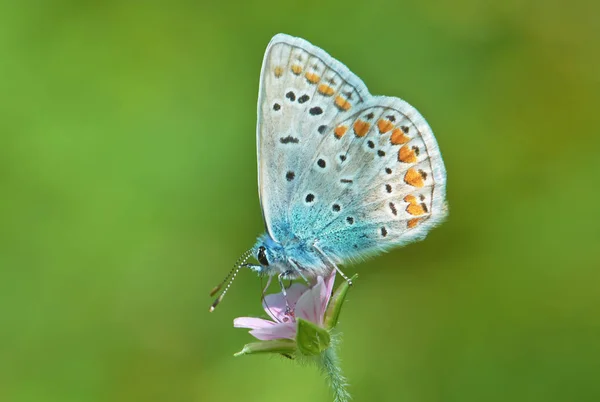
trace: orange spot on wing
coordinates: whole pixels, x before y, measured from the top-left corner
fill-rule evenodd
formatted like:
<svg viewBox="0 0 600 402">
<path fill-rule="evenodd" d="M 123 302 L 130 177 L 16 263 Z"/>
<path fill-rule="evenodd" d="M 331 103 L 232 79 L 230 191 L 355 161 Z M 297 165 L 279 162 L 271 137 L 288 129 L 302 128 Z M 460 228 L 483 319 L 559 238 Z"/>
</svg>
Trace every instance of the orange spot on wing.
<svg viewBox="0 0 600 402">
<path fill-rule="evenodd" d="M 306 78 L 308 82 L 315 84 L 316 83 L 320 80 L 320 76 L 316 74 L 308 72 L 305 75 Z"/>
<path fill-rule="evenodd" d="M 417 226 L 420 221 L 420 219 L 419 218 L 415 218 L 408 221 L 407 226 L 409 228 L 413 228 Z"/>
<path fill-rule="evenodd" d="M 409 195 L 404 198 L 404 201 L 409 203 L 409 204 L 406 209 L 406 211 L 413 216 L 422 215 L 427 212 L 426 211 L 423 207 L 423 206 L 418 204 L 415 196 L 411 195 Z"/>
<path fill-rule="evenodd" d="M 339 126 L 334 129 L 334 134 L 338 139 L 342 137 L 346 132 L 347 131 L 347 127 L 345 126 Z"/>
<path fill-rule="evenodd" d="M 278 78 L 282 76 L 283 72 L 283 68 L 279 66 L 278 66 L 274 68 L 274 74 L 276 78 Z"/>
<path fill-rule="evenodd" d="M 400 128 L 397 128 L 393 130 L 390 138 L 390 142 L 394 145 L 398 145 L 407 143 L 410 140 Z"/>
<path fill-rule="evenodd" d="M 414 150 L 410 148 L 406 145 L 405 145 L 400 148 L 398 155 L 398 160 L 404 163 L 415 163 L 417 160 L 417 158 Z"/>
<path fill-rule="evenodd" d="M 351 108 L 351 104 L 343 97 L 339 95 L 335 98 L 335 104 L 340 110 L 345 111 L 349 110 Z"/>
<path fill-rule="evenodd" d="M 356 135 L 356 136 L 360 137 L 364 137 L 368 132 L 370 128 L 370 124 L 362 120 L 358 119 L 354 124 L 353 128 Z"/>
<path fill-rule="evenodd" d="M 408 203 L 416 203 L 417 201 L 416 197 L 413 195 L 406 195 L 403 200 Z"/>
<path fill-rule="evenodd" d="M 334 89 L 328 85 L 324 84 L 320 84 L 318 88 L 318 92 L 326 96 L 330 96 L 334 94 Z"/>
<path fill-rule="evenodd" d="M 424 185 L 424 178 L 421 172 L 413 168 L 410 168 L 406 173 L 404 179 L 405 182 L 410 185 L 416 187 L 423 187 Z"/>
<path fill-rule="evenodd" d="M 425 213 L 425 212 L 421 206 L 413 204 L 410 204 L 406 209 L 406 211 L 410 214 L 415 216 L 422 215 Z"/>
<path fill-rule="evenodd" d="M 297 65 L 292 65 L 291 70 L 295 75 L 299 75 L 302 71 L 303 70 L 301 66 Z"/>
<path fill-rule="evenodd" d="M 379 131 L 381 134 L 385 133 L 389 131 L 393 128 L 393 123 L 386 119 L 380 119 L 377 124 Z"/>
</svg>

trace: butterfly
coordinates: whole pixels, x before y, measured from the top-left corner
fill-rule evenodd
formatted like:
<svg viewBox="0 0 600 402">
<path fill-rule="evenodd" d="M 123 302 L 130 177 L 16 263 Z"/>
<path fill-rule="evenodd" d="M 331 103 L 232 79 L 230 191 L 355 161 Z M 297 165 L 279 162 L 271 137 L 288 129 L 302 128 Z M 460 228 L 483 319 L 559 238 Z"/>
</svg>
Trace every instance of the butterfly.
<svg viewBox="0 0 600 402">
<path fill-rule="evenodd" d="M 244 253 L 224 283 L 243 266 L 269 278 L 309 280 L 336 270 L 344 276 L 337 265 L 378 254 L 389 249 L 420 240 L 447 215 L 446 193 L 446 171 L 436 140 L 427 122 L 415 108 L 399 98 L 371 95 L 364 83 L 343 64 L 318 47 L 303 39 L 277 33 L 269 43 L 263 59 L 258 97 L 257 146 L 259 196 L 266 233 L 259 237 L 253 248 Z M 211 308 L 212 312 L 229 287 L 230 283 Z M 260 264 L 245 264 L 252 255 Z"/>
</svg>

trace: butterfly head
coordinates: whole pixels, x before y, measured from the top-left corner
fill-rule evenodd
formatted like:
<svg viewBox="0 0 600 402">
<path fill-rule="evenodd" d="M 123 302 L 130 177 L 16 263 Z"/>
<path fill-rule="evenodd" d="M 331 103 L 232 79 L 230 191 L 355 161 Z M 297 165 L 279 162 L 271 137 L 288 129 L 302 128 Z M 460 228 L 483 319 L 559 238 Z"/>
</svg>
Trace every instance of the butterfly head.
<svg viewBox="0 0 600 402">
<path fill-rule="evenodd" d="M 262 266 L 268 266 L 269 264 L 268 257 L 267 259 L 266 247 L 262 245 L 258 247 L 258 249 L 256 257 L 259 262 Z"/>
<path fill-rule="evenodd" d="M 267 233 L 259 238 L 252 249 L 252 253 L 256 260 L 258 261 L 259 265 L 248 265 L 249 268 L 261 275 L 272 275 L 278 272 L 285 270 L 284 265 L 286 265 L 287 261 L 284 248 L 280 244 L 275 242 Z"/>
</svg>

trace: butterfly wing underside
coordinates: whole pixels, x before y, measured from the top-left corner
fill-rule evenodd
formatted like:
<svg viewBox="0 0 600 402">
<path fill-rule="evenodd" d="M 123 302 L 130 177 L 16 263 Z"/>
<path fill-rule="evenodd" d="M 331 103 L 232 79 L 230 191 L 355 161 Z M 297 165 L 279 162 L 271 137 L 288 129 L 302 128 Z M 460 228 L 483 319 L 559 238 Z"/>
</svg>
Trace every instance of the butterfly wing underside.
<svg viewBox="0 0 600 402">
<path fill-rule="evenodd" d="M 261 73 L 258 105 L 257 136 L 259 193 L 265 222 L 268 232 L 275 241 L 283 241 L 292 238 L 288 207 L 302 175 L 306 172 L 306 163 L 313 158 L 313 152 L 324 139 L 324 130 L 330 128 L 330 122 L 350 115 L 349 109 L 354 105 L 362 104 L 369 95 L 365 85 L 343 65 L 332 58 L 322 50 L 301 39 L 279 34 L 272 39 L 266 50 Z"/>
<path fill-rule="evenodd" d="M 260 199 L 267 230 L 273 239 L 280 242 L 296 238 L 315 244 L 337 263 L 423 238 L 429 230 L 443 219 L 446 213 L 445 194 L 446 172 L 435 138 L 424 118 L 405 101 L 393 97 L 371 96 L 363 82 L 344 66 L 321 49 L 301 39 L 279 34 L 273 38 L 266 51 L 262 69 L 258 108 L 258 125 L 257 129 Z"/>
</svg>

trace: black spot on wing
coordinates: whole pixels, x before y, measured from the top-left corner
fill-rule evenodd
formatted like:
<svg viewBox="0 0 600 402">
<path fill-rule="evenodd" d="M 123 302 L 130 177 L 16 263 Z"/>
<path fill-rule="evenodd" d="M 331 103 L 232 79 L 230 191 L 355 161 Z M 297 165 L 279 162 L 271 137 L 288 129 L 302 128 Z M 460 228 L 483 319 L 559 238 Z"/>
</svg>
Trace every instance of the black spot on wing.
<svg viewBox="0 0 600 402">
<path fill-rule="evenodd" d="M 309 108 L 309 113 L 314 116 L 322 114 L 323 112 L 322 108 L 317 106 L 318 107 L 314 107 L 310 109 Z"/>
<path fill-rule="evenodd" d="M 280 143 L 285 144 L 291 143 L 295 144 L 299 143 L 299 139 L 290 135 L 286 136 L 288 137 L 284 137 L 280 138 Z"/>
</svg>

